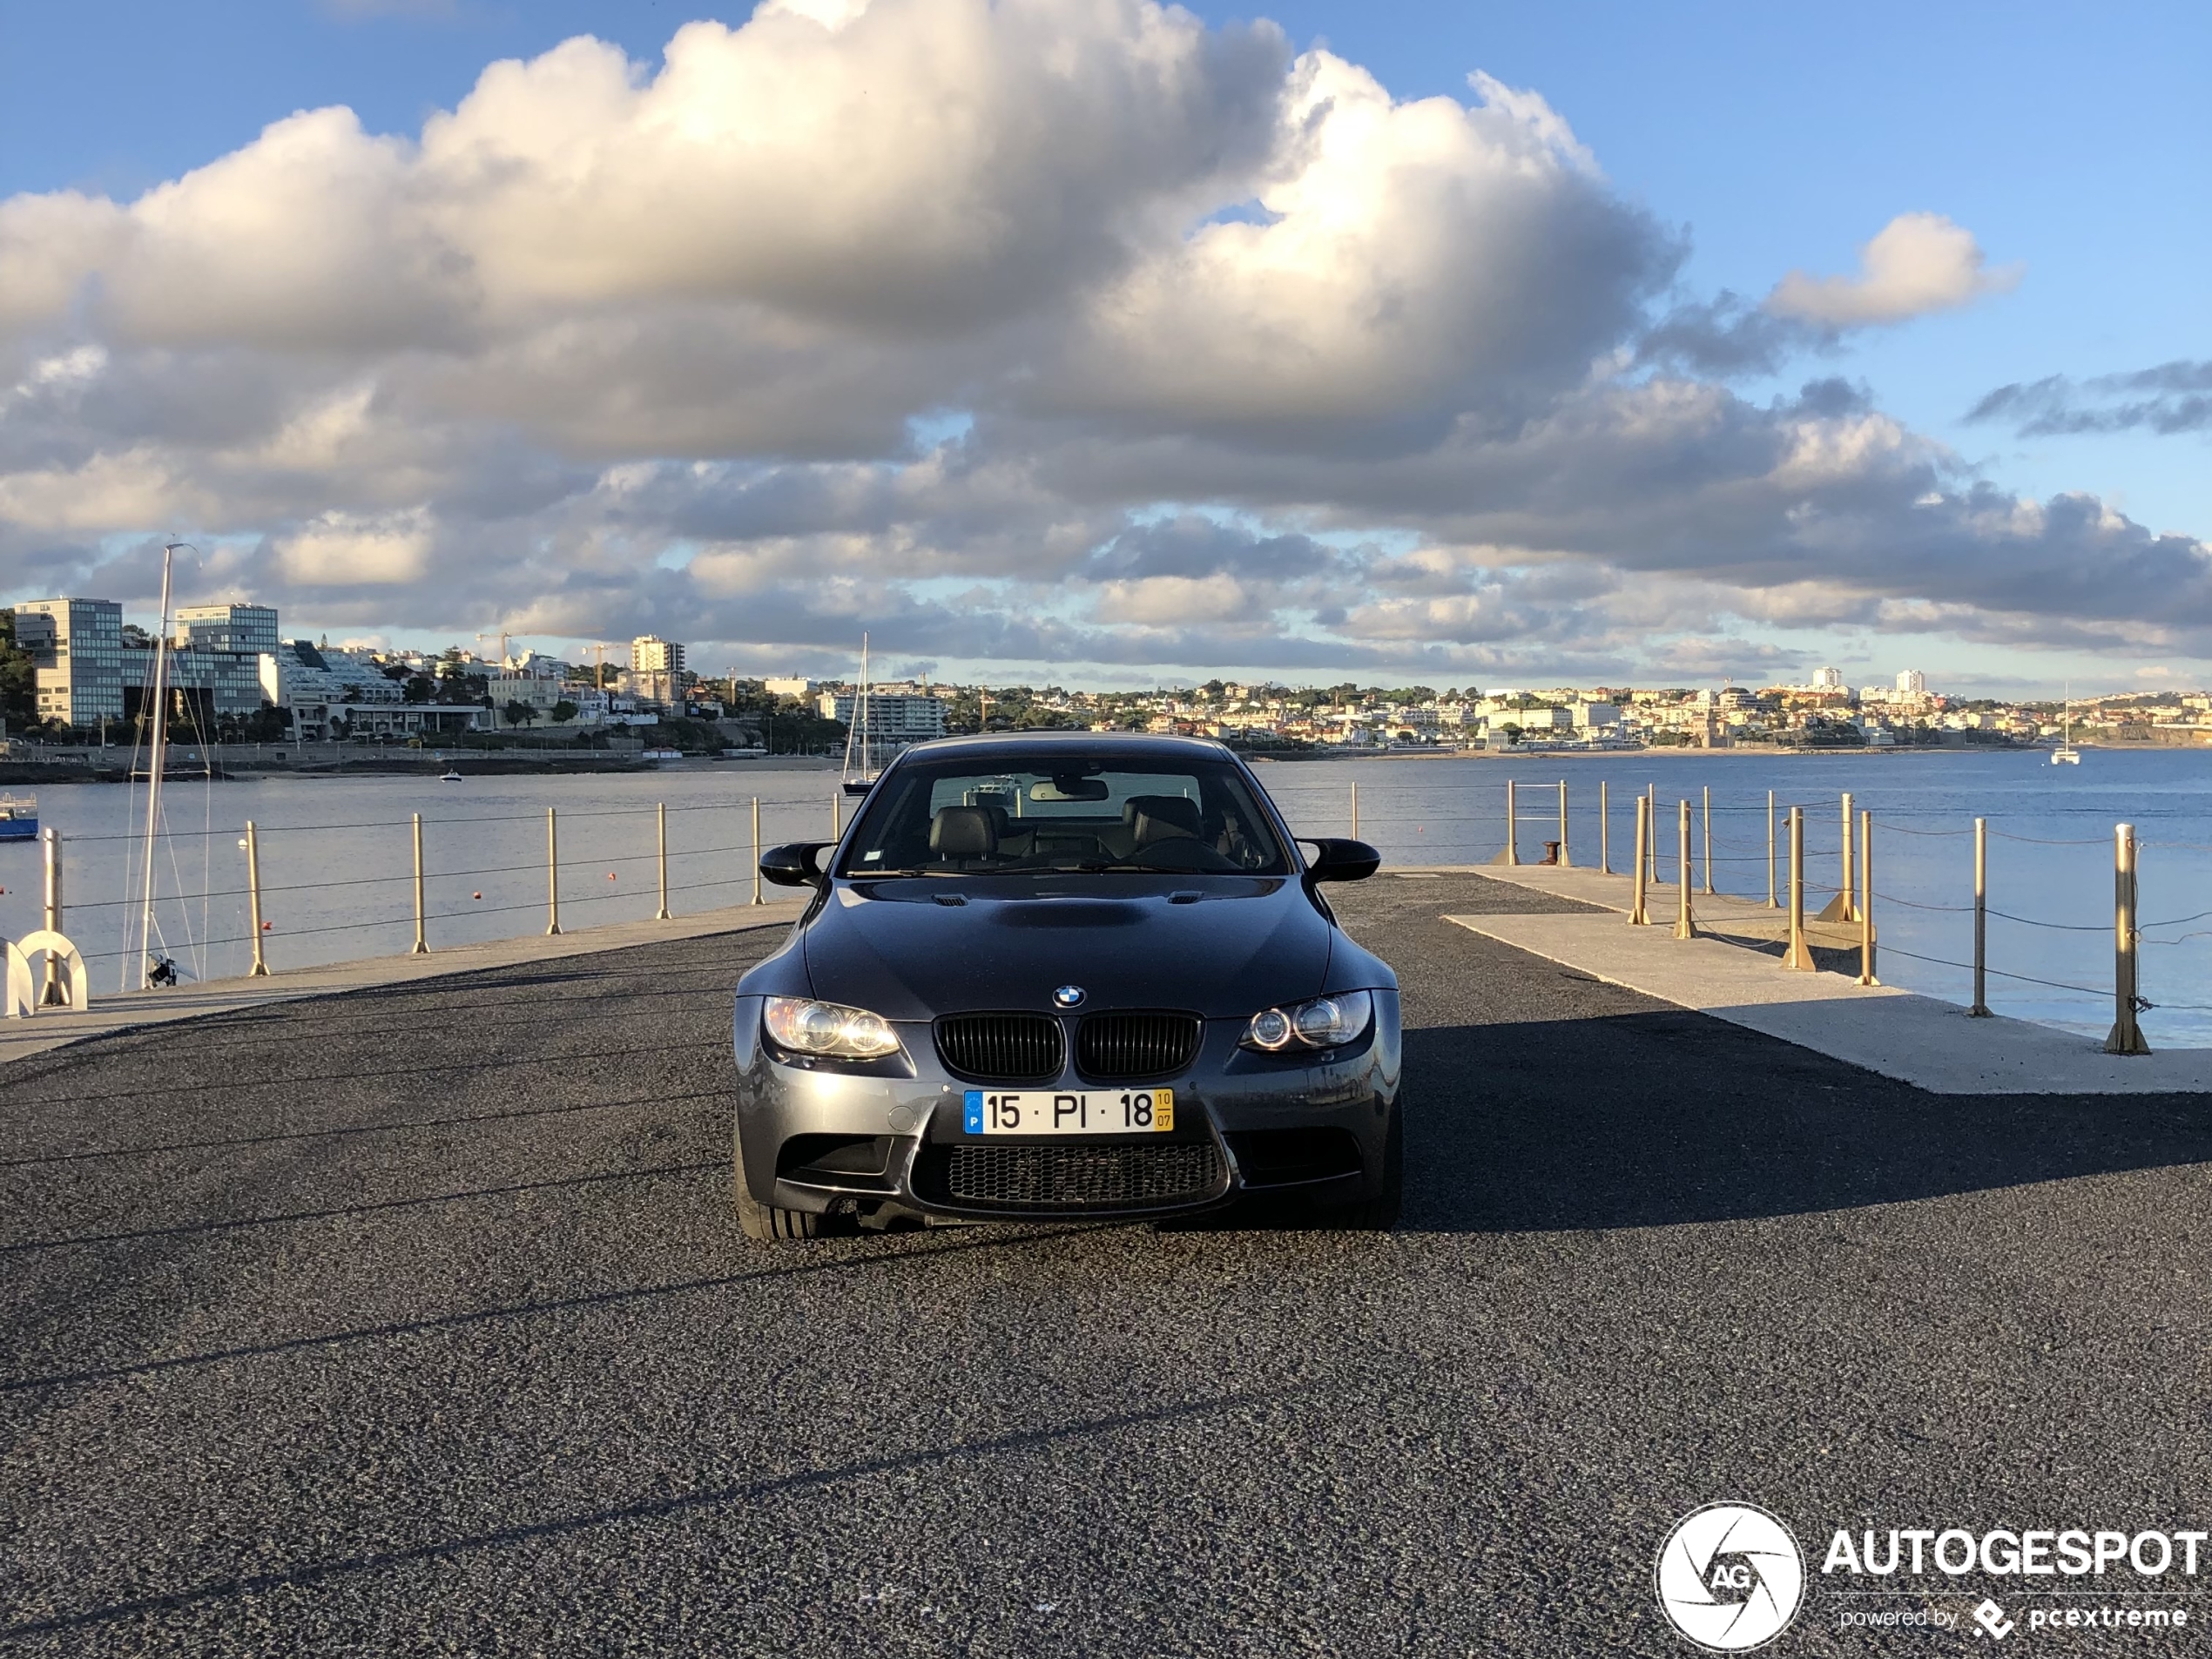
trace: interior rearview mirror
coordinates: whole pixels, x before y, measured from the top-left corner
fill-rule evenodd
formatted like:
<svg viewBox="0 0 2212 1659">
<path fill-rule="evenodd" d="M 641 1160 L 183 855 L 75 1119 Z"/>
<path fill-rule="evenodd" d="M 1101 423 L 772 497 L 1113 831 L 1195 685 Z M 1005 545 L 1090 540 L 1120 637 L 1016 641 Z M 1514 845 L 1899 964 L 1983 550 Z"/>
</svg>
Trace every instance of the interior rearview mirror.
<svg viewBox="0 0 2212 1659">
<path fill-rule="evenodd" d="M 1038 781 L 1029 787 L 1029 799 L 1042 802 L 1095 802 L 1108 799 L 1110 792 L 1105 779 L 1067 775 Z"/>
</svg>

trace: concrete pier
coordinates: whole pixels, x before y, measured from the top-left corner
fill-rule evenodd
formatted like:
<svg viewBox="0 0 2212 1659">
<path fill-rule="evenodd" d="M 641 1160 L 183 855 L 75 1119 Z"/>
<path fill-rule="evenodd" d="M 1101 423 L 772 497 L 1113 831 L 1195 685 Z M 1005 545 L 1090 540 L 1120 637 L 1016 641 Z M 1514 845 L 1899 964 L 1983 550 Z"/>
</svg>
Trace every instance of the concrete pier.
<svg viewBox="0 0 2212 1659">
<path fill-rule="evenodd" d="M 1938 1094 L 2160 1094 L 2212 1090 L 2212 1050 L 2165 1049 L 2150 1055 L 2107 1055 L 2096 1040 L 2003 1016 L 1973 1017 L 1959 1005 L 1888 987 L 1862 987 L 1843 972 L 1790 973 L 1779 965 L 1787 922 L 1758 900 L 1699 894 L 1692 905 L 1701 937 L 1683 941 L 1669 936 L 1677 900 L 1672 887 L 1652 889 L 1649 927 L 1628 926 L 1631 878 L 1544 866 L 1483 868 L 1490 880 L 1582 907 L 1562 914 L 1557 906 L 1446 918 L 1458 926 L 1606 981 L 1785 1041 Z M 1858 923 L 1809 922 L 1806 928 L 1822 967 L 1858 971 Z"/>
</svg>

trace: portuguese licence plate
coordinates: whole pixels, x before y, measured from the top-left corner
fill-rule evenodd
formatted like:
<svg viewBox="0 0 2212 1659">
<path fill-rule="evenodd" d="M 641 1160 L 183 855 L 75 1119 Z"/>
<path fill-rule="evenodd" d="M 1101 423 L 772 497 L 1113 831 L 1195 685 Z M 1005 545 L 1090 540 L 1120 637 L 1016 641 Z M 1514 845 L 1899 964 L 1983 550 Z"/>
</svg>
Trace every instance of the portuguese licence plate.
<svg viewBox="0 0 2212 1659">
<path fill-rule="evenodd" d="M 965 1128 L 968 1133 L 984 1135 L 1088 1135 L 1169 1132 L 1174 1124 L 1172 1089 L 1162 1089 L 1116 1091 L 965 1091 Z"/>
</svg>

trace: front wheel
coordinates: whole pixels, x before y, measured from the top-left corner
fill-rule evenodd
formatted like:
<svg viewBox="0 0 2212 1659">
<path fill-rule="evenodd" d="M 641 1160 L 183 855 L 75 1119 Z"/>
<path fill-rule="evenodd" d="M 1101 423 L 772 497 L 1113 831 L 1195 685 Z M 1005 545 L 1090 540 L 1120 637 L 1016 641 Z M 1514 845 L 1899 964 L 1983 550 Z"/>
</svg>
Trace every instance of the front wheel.
<svg viewBox="0 0 2212 1659">
<path fill-rule="evenodd" d="M 752 1196 L 746 1177 L 741 1146 L 733 1157 L 733 1199 L 741 1229 L 746 1238 L 762 1242 L 816 1238 L 824 1235 L 826 1217 L 813 1212 L 780 1208 L 762 1204 Z"/>
</svg>

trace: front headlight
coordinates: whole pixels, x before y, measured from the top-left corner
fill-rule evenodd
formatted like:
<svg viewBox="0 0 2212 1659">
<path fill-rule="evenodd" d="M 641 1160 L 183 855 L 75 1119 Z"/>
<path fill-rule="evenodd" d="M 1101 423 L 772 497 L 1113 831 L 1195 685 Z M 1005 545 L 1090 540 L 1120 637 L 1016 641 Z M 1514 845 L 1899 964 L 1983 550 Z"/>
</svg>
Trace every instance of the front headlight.
<svg viewBox="0 0 2212 1659">
<path fill-rule="evenodd" d="M 1372 999 L 1370 992 L 1355 991 L 1313 999 L 1301 1003 L 1262 1010 L 1251 1018 L 1241 1045 L 1269 1053 L 1332 1048 L 1353 1040 L 1366 1029 L 1372 1013 Z"/>
<path fill-rule="evenodd" d="M 771 996 L 765 999 L 763 1020 L 769 1036 L 781 1048 L 803 1055 L 862 1059 L 883 1057 L 900 1051 L 900 1042 L 890 1024 L 877 1014 L 855 1008 L 806 999 Z"/>
</svg>

